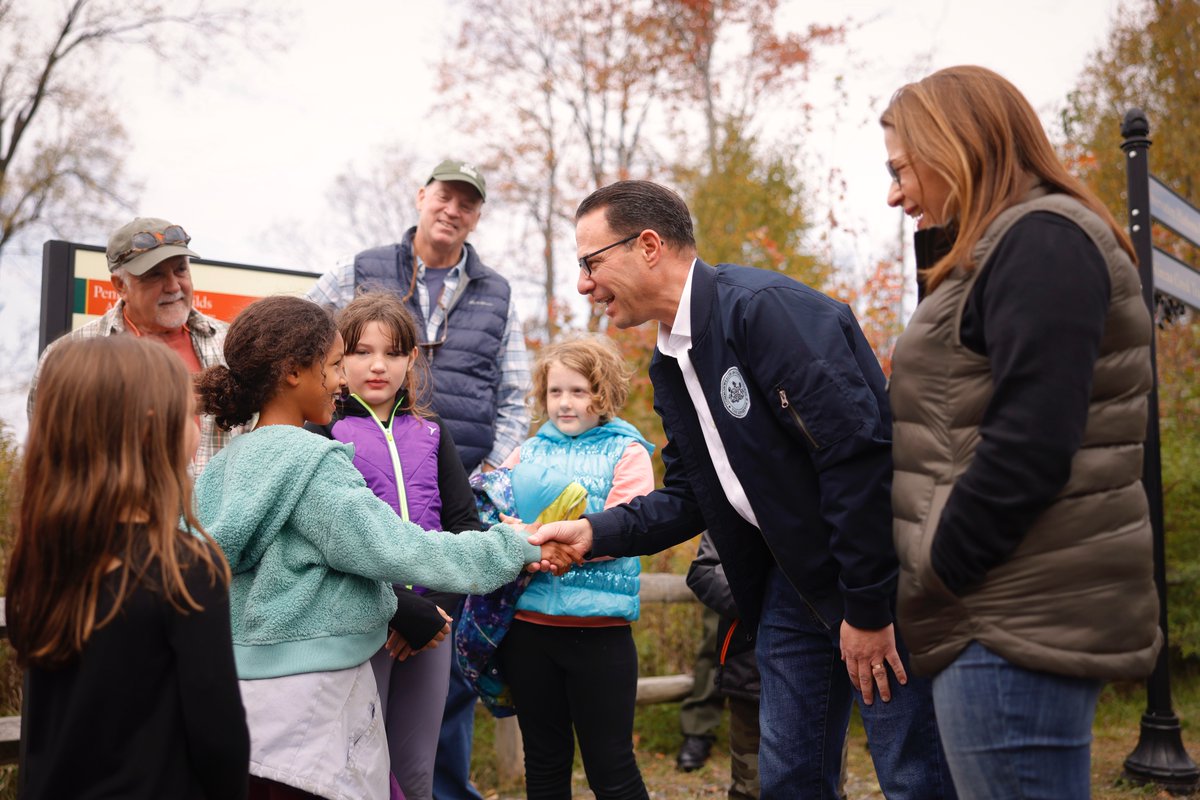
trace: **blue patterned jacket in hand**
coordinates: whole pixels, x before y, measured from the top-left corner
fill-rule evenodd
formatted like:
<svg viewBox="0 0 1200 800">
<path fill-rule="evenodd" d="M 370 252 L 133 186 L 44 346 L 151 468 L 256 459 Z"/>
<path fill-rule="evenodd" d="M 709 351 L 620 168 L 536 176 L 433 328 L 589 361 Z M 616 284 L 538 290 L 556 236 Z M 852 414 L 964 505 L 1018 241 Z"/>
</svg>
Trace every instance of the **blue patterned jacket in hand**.
<svg viewBox="0 0 1200 800">
<path fill-rule="evenodd" d="M 500 671 L 496 653 L 515 616 L 517 600 L 533 578 L 533 573 L 525 572 L 515 580 L 486 595 L 469 595 L 464 603 L 455 638 L 456 657 L 461 671 L 490 712 L 498 718 L 516 714 L 510 690 Z M 556 470 L 523 461 L 511 469 L 503 468 L 470 477 L 481 521 L 488 525 L 499 522 L 502 514 L 530 522 L 545 522 L 579 518 L 586 509 L 587 493 L 582 486 Z"/>
</svg>

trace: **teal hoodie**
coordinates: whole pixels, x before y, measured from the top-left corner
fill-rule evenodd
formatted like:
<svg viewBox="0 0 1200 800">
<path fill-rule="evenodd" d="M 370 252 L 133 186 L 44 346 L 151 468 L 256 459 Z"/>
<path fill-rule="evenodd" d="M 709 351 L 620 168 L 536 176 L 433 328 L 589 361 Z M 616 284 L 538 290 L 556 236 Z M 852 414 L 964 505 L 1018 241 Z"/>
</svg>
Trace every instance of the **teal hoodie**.
<svg viewBox="0 0 1200 800">
<path fill-rule="evenodd" d="M 384 644 L 388 623 L 397 605 L 390 583 L 416 584 L 454 593 L 488 593 L 518 576 L 524 564 L 540 559 L 540 550 L 507 525 L 497 525 L 488 531 L 453 534 L 427 531 L 402 519 L 373 493 L 352 463 L 353 447 L 292 426 L 274 424 L 236 438 L 211 460 L 195 486 L 200 521 L 222 548 L 234 574 L 230 587 L 233 643 L 239 679 L 258 679 L 349 668 L 363 663 Z"/>
</svg>

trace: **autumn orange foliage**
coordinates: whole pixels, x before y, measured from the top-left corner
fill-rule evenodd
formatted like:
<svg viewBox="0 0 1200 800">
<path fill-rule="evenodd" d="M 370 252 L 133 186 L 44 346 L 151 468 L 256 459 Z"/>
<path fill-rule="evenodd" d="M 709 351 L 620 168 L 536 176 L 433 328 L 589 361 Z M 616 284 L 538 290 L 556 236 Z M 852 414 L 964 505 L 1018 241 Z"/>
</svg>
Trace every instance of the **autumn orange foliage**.
<svg viewBox="0 0 1200 800">
<path fill-rule="evenodd" d="M 905 291 L 905 280 L 902 263 L 894 259 L 879 259 L 870 273 L 861 283 L 854 285 L 842 281 L 832 286 L 829 294 L 848 303 L 854 310 L 860 325 L 878 360 L 885 375 L 890 377 L 893 351 L 895 343 L 903 329 L 902 308 Z"/>
</svg>

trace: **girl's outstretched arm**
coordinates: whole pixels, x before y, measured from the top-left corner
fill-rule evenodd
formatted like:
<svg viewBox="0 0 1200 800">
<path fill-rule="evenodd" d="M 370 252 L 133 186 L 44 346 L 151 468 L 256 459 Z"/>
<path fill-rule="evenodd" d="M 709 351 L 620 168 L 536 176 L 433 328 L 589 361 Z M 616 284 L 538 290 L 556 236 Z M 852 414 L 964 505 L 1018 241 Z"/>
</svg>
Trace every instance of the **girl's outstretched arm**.
<svg viewBox="0 0 1200 800">
<path fill-rule="evenodd" d="M 328 450 L 319 469 L 307 485 L 293 513 L 292 520 L 335 570 L 396 583 L 409 583 L 445 591 L 485 594 L 516 578 L 524 565 L 541 559 L 541 549 L 532 546 L 510 526 L 500 524 L 488 531 L 468 531 L 458 534 L 425 531 L 417 525 L 400 520 L 394 510 L 369 489 L 343 449 Z"/>
</svg>

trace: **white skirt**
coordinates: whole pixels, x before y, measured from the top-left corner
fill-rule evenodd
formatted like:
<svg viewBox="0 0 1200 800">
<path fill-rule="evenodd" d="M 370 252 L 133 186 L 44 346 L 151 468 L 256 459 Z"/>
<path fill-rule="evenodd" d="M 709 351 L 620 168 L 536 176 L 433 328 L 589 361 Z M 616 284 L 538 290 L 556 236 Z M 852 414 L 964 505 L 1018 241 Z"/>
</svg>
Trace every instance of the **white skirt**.
<svg viewBox="0 0 1200 800">
<path fill-rule="evenodd" d="M 333 800 L 389 800 L 389 759 L 376 685 L 369 661 L 357 667 L 338 671 L 309 673 L 268 679 L 239 681 L 251 739 L 250 773 Z"/>
</svg>

